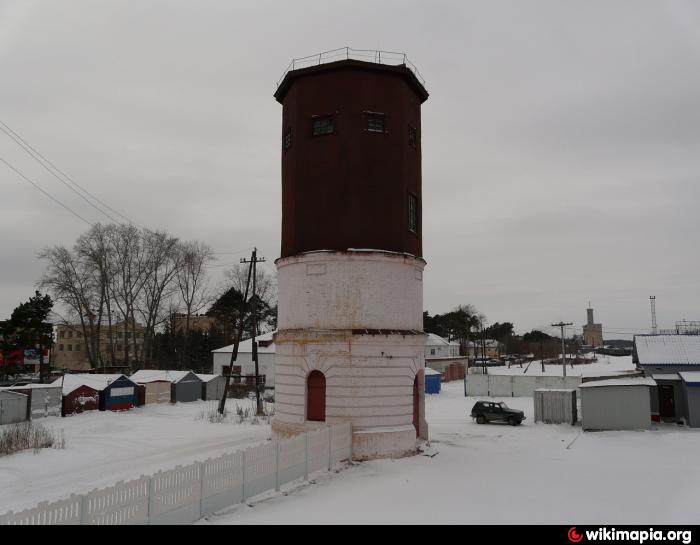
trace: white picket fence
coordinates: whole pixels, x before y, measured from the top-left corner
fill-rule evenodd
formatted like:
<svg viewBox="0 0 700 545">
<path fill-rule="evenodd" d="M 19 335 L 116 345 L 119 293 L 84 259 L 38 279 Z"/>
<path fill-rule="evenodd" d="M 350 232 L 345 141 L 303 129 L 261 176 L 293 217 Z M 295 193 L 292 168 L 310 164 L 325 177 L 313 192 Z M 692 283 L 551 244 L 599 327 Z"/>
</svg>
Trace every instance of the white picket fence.
<svg viewBox="0 0 700 545">
<path fill-rule="evenodd" d="M 42 502 L 35 507 L 15 513 L 11 511 L 0 516 L 0 525 L 52 525 L 189 524 L 205 516 L 264 492 L 275 490 L 292 481 L 299 479 L 308 480 L 309 476 L 320 471 L 330 471 L 335 464 L 352 459 L 352 429 L 350 423 L 329 426 L 282 441 L 266 443 L 243 450 L 183 466 L 125 482 L 121 481 L 108 488 L 93 490 L 86 494 L 75 494 L 66 499 L 50 502 Z"/>
</svg>

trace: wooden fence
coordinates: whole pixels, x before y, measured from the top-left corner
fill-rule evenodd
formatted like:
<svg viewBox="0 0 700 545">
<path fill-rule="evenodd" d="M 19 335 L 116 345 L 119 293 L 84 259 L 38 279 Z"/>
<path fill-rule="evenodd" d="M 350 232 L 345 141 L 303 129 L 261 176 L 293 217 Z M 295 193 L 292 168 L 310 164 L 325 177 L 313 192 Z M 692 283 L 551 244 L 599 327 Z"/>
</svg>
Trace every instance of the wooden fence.
<svg viewBox="0 0 700 545">
<path fill-rule="evenodd" d="M 51 502 L 43 502 L 32 508 L 0 515 L 0 525 L 42 525 L 189 524 L 203 517 L 267 491 L 278 490 L 287 483 L 301 479 L 308 480 L 309 475 L 323 471 L 330 471 L 333 466 L 352 458 L 352 431 L 350 423 L 329 426 L 281 441 L 266 443 L 243 450 L 168 470 L 125 482 L 121 481 L 108 488 L 93 490 L 85 494 L 73 494 L 68 498 Z"/>
</svg>

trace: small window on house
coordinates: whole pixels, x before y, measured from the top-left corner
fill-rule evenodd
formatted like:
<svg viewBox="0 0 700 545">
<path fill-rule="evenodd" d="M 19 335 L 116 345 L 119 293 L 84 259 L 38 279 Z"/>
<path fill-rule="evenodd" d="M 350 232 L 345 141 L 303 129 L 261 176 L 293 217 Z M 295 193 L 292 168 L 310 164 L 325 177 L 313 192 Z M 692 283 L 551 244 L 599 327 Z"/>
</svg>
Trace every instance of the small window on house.
<svg viewBox="0 0 700 545">
<path fill-rule="evenodd" d="M 370 132 L 379 132 L 383 133 L 385 130 L 385 117 L 383 113 L 368 112 L 367 117 L 367 130 Z"/>
<path fill-rule="evenodd" d="M 72 351 L 73 347 L 73 345 L 72 344 L 68 344 L 67 349 L 67 351 Z"/>
<path fill-rule="evenodd" d="M 334 122 L 332 116 L 328 115 L 329 116 L 317 116 L 313 118 L 313 136 L 317 136 L 334 133 Z"/>
<path fill-rule="evenodd" d="M 68 332 L 68 337 L 71 338 L 73 337 L 73 332 L 74 331 L 70 330 Z"/>
<path fill-rule="evenodd" d="M 59 338 L 64 338 L 65 336 L 65 331 L 61 330 L 59 333 Z"/>
<path fill-rule="evenodd" d="M 408 194 L 408 227 L 411 232 L 417 233 L 418 220 L 417 201 L 417 197 L 413 194 Z"/>
<path fill-rule="evenodd" d="M 430 350 L 431 355 L 435 355 L 435 349 L 433 348 L 431 349 Z"/>
<path fill-rule="evenodd" d="M 80 344 L 76 344 L 75 347 L 75 351 L 81 351 L 81 346 Z"/>
<path fill-rule="evenodd" d="M 59 346 L 59 351 L 64 351 L 64 346 L 65 345 L 61 344 Z"/>
<path fill-rule="evenodd" d="M 413 147 L 417 147 L 417 132 L 416 128 L 409 125 L 408 130 L 408 140 L 409 144 Z"/>
<path fill-rule="evenodd" d="M 285 133 L 284 135 L 283 142 L 283 146 L 285 151 L 291 147 L 292 143 L 292 130 L 290 126 Z"/>
</svg>

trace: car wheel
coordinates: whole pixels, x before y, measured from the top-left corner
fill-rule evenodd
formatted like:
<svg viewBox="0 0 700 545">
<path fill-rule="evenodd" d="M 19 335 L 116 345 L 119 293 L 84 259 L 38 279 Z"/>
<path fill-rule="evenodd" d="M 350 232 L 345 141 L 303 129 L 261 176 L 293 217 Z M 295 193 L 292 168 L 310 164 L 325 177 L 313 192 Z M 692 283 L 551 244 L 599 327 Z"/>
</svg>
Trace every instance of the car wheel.
<svg viewBox="0 0 700 545">
<path fill-rule="evenodd" d="M 516 426 L 520 424 L 520 419 L 514 416 L 513 416 L 509 418 L 509 424 L 513 426 Z"/>
<path fill-rule="evenodd" d="M 482 415 L 478 415 L 476 418 L 476 422 L 479 424 L 484 424 L 486 421 L 485 417 Z"/>
</svg>

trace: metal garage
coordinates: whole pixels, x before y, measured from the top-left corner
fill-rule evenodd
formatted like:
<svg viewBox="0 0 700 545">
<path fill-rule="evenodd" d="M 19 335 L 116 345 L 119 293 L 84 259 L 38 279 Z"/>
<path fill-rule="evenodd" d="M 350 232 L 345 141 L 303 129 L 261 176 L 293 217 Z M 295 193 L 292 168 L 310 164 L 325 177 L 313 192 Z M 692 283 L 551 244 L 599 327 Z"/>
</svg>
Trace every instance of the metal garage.
<svg viewBox="0 0 700 545">
<path fill-rule="evenodd" d="M 207 400 L 218 400 L 223 396 L 225 384 L 225 379 L 222 375 L 206 374 L 199 374 L 195 375 L 202 381 L 202 399 Z"/>
<path fill-rule="evenodd" d="M 123 375 L 117 374 L 67 374 L 53 382 L 52 385 L 61 387 L 61 391 L 68 386 L 73 386 L 76 388 L 80 386 L 88 386 L 99 393 L 99 410 L 103 411 L 108 410 L 127 410 L 138 405 L 138 393 L 136 384 Z"/>
<path fill-rule="evenodd" d="M 29 401 L 29 395 L 5 390 L 0 390 L 0 425 L 19 423 L 27 420 Z"/>
<path fill-rule="evenodd" d="M 53 416 L 61 416 L 62 396 L 61 388 L 51 384 L 28 384 L 21 386 L 15 386 L 3 388 L 3 390 L 25 394 L 28 398 L 28 409 L 27 420 L 33 420 L 44 417 Z"/>
<path fill-rule="evenodd" d="M 63 392 L 62 416 L 90 411 L 99 409 L 99 399 L 100 395 L 98 391 L 91 387 L 86 385 L 64 385 Z"/>
<path fill-rule="evenodd" d="M 146 401 L 148 404 L 148 385 L 155 383 L 168 383 L 170 390 L 170 402 L 189 402 L 202 399 L 202 380 L 190 371 L 139 370 L 130 377 L 135 383 L 147 385 Z M 160 396 L 164 395 L 163 389 Z M 157 388 L 164 388 L 164 386 L 160 386 Z"/>
<path fill-rule="evenodd" d="M 550 424 L 560 424 L 565 423 L 574 425 L 577 421 L 577 398 L 575 389 L 536 389 L 534 392 L 534 421 Z"/>
<path fill-rule="evenodd" d="M 652 378 L 637 378 L 615 379 L 588 382 L 580 385 L 581 400 L 582 426 L 583 430 L 623 430 L 646 429 L 651 428 L 651 396 L 650 389 L 657 385 Z"/>
<path fill-rule="evenodd" d="M 685 404 L 687 422 L 690 427 L 700 427 L 700 372 L 681 372 L 680 375 L 682 382 L 684 395 L 683 396 Z"/>
<path fill-rule="evenodd" d="M 167 371 L 149 370 L 139 370 L 130 377 L 132 381 L 145 388 L 144 402 L 146 405 L 157 403 L 167 403 L 171 402 L 172 396 L 171 387 L 172 383 L 167 377 Z"/>
</svg>

